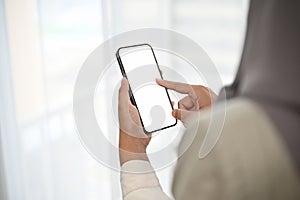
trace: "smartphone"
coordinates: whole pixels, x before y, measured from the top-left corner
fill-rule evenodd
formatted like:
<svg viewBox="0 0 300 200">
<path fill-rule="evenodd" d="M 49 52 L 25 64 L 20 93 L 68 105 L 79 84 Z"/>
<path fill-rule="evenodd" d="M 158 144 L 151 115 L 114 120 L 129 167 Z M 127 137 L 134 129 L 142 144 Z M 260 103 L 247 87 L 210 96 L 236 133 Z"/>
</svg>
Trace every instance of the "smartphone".
<svg viewBox="0 0 300 200">
<path fill-rule="evenodd" d="M 136 45 L 121 47 L 117 50 L 116 55 L 122 75 L 129 81 L 129 93 L 131 102 L 137 108 L 144 131 L 147 134 L 162 130 L 177 125 L 177 120 L 171 114 L 172 110 L 174 109 L 167 89 L 158 85 L 155 80 L 156 78 L 163 79 L 162 74 L 153 49 L 149 44 L 138 44 Z"/>
</svg>

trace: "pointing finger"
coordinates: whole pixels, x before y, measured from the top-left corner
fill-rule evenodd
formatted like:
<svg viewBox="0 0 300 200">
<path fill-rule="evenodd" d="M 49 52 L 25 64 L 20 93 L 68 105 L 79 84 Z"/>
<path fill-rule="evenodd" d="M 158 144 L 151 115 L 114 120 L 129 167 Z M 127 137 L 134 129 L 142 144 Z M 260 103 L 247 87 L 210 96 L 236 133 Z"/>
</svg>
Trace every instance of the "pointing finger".
<svg viewBox="0 0 300 200">
<path fill-rule="evenodd" d="M 189 94 L 191 97 L 196 99 L 197 97 L 191 85 L 184 83 L 169 81 L 160 79 L 156 79 L 157 84 L 164 87 L 168 89 L 170 89 L 183 94 Z"/>
<path fill-rule="evenodd" d="M 189 93 L 191 89 L 189 85 L 188 84 L 176 82 L 159 79 L 156 79 L 156 81 L 159 85 L 164 87 L 168 89 L 174 90 L 180 93 L 187 94 Z"/>
</svg>

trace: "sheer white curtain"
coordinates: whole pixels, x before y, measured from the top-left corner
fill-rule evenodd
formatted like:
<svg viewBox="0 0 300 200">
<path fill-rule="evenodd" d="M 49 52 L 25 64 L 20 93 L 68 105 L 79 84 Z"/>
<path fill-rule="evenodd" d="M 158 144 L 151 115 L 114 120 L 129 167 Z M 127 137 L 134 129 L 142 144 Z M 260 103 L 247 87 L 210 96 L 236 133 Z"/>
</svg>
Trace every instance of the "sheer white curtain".
<svg viewBox="0 0 300 200">
<path fill-rule="evenodd" d="M 116 199 L 120 199 L 120 189 L 118 183 L 118 175 L 95 161 L 82 146 L 76 133 L 72 112 L 72 93 L 76 75 L 81 65 L 90 52 L 106 39 L 116 34 L 129 30 L 147 27 L 155 27 L 171 29 L 187 35 L 200 44 L 212 58 L 221 74 L 224 83 L 230 83 L 233 79 L 239 60 L 242 47 L 247 11 L 248 0 L 231 0 L 227 1 L 217 0 L 188 0 L 184 1 L 174 0 L 102 0 L 0 0 L 0 51 L 1 55 L 0 78 L 0 88 L 1 144 L 3 165 L 2 170 L 5 175 L 5 186 L 9 199 L 44 200 L 73 199 L 71 200 Z"/>
</svg>

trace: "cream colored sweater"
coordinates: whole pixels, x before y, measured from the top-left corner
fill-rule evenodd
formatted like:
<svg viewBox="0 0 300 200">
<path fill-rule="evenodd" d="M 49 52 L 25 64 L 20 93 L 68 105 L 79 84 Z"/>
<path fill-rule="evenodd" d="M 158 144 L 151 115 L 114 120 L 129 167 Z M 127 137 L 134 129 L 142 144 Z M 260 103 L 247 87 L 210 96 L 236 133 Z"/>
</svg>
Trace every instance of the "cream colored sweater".
<svg viewBox="0 0 300 200">
<path fill-rule="evenodd" d="M 209 125 L 210 114 L 208 110 L 201 119 L 198 131 L 193 143 L 178 161 L 173 182 L 173 194 L 176 200 L 204 199 L 207 200 L 229 200 L 248 199 L 263 200 L 270 199 L 274 200 L 291 199 L 300 199 L 300 180 L 294 165 L 283 141 L 271 122 L 259 107 L 249 100 L 241 99 L 237 99 L 228 102 L 224 127 L 217 143 L 209 155 L 202 159 L 198 157 L 200 147 L 202 143 L 207 129 Z M 154 172 L 148 173 L 121 173 L 121 182 L 124 200 L 157 200 L 172 199 L 164 193 Z M 151 166 L 149 162 L 143 161 L 129 161 L 122 166 L 123 170 L 128 171 L 151 171 Z M 183 144 L 185 140 L 197 126 L 194 124 L 189 127 L 182 141 Z"/>
</svg>

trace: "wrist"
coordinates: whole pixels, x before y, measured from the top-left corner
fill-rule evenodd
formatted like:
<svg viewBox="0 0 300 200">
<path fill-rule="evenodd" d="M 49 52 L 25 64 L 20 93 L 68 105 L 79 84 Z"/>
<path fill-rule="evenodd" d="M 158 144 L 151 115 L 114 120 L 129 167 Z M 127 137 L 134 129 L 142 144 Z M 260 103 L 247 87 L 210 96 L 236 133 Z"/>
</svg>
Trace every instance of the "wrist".
<svg viewBox="0 0 300 200">
<path fill-rule="evenodd" d="M 149 161 L 146 150 L 148 144 L 149 143 L 145 141 L 144 142 L 145 138 L 141 138 L 135 137 L 120 130 L 119 146 L 119 150 L 120 160 L 121 165 L 126 162 L 130 160 L 144 160 Z"/>
<path fill-rule="evenodd" d="M 119 151 L 120 161 L 120 165 L 122 165 L 126 162 L 130 161 L 131 160 L 142 160 L 149 161 L 147 154 L 148 153 L 134 153 L 125 151 L 121 149 Z"/>
</svg>

